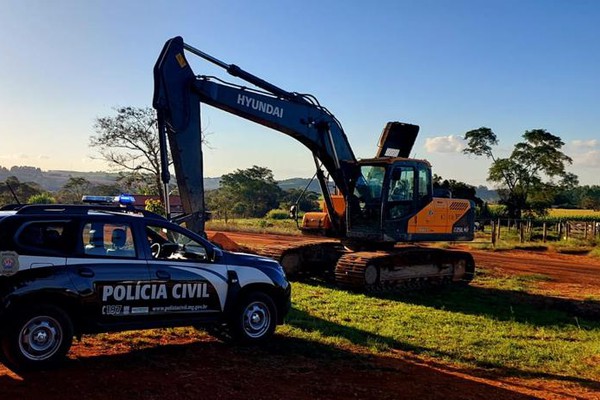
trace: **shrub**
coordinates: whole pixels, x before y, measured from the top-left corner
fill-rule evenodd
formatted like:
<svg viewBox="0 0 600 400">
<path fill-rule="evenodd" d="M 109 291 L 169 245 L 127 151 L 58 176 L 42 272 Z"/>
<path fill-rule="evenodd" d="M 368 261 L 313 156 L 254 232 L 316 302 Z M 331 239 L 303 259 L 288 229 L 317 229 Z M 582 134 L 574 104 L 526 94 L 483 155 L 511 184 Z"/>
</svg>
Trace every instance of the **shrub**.
<svg viewBox="0 0 600 400">
<path fill-rule="evenodd" d="M 33 195 L 28 199 L 27 203 L 30 204 L 55 204 L 56 202 L 55 198 L 49 193 L 45 192 L 47 193 L 41 193 Z"/>
<path fill-rule="evenodd" d="M 268 212 L 266 216 L 268 219 L 281 220 L 288 219 L 289 215 L 287 211 L 278 209 L 273 209 Z"/>
<path fill-rule="evenodd" d="M 161 200 L 156 199 L 147 199 L 145 202 L 145 210 L 153 212 L 160 215 L 165 216 L 166 214 L 165 208 Z"/>
</svg>

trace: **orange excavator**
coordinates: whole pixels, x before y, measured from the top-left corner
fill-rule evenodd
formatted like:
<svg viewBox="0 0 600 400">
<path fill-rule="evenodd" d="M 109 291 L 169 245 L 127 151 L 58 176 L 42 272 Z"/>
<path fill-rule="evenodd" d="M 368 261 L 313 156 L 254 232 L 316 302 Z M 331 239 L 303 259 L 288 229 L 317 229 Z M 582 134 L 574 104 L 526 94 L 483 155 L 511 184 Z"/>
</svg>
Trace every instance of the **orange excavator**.
<svg viewBox="0 0 600 400">
<path fill-rule="evenodd" d="M 286 91 L 232 64 L 228 64 L 185 43 L 180 36 L 166 41 L 154 68 L 155 87 L 153 105 L 157 112 L 163 164 L 163 182 L 169 182 L 167 147 L 168 142 L 184 210 L 188 215 L 188 226 L 197 231 L 204 231 L 204 210 L 200 108 L 201 103 L 209 105 L 291 136 L 308 148 L 314 157 L 317 178 L 323 195 L 323 211 L 305 213 L 300 228 L 306 232 L 323 232 L 340 240 L 309 241 L 264 249 L 263 254 L 278 260 L 289 275 L 330 275 L 339 284 L 351 288 L 373 290 L 447 283 L 467 283 L 472 280 L 475 267 L 472 256 L 465 252 L 418 246 L 416 242 L 453 241 L 471 241 L 474 236 L 474 204 L 469 200 L 433 197 L 431 166 L 427 161 L 408 158 L 419 131 L 419 126 L 398 122 L 388 122 L 380 138 L 375 158 L 357 160 L 339 121 L 311 95 Z M 231 75 L 250 83 L 253 88 L 237 85 L 212 76 L 196 75 L 192 70 L 186 57 L 186 51 L 224 69 Z M 335 184 L 335 193 L 331 190 L 330 179 Z"/>
</svg>

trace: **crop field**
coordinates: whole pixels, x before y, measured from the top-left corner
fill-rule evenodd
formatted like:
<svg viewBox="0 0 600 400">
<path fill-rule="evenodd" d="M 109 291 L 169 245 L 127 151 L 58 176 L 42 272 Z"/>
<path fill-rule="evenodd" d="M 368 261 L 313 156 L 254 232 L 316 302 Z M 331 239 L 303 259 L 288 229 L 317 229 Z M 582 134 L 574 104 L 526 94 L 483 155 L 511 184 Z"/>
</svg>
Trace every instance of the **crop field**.
<svg viewBox="0 0 600 400">
<path fill-rule="evenodd" d="M 549 209 L 549 216 L 558 218 L 585 217 L 590 217 L 595 219 L 598 218 L 600 219 L 600 211 L 590 210 L 566 209 Z"/>
</svg>

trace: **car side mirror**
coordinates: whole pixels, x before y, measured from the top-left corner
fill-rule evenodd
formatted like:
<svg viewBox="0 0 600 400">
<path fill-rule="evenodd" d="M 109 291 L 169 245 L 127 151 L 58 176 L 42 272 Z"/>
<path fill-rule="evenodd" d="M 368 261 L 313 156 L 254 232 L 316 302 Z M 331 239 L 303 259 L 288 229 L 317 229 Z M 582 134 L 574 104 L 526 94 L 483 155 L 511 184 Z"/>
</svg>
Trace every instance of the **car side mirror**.
<svg viewBox="0 0 600 400">
<path fill-rule="evenodd" d="M 289 217 L 292 219 L 296 220 L 297 218 L 297 206 L 295 205 L 291 205 L 289 211 Z"/>
<path fill-rule="evenodd" d="M 217 247 L 213 247 L 213 251 L 211 252 L 209 261 L 211 262 L 215 262 L 223 256 L 223 253 L 221 249 Z"/>
</svg>

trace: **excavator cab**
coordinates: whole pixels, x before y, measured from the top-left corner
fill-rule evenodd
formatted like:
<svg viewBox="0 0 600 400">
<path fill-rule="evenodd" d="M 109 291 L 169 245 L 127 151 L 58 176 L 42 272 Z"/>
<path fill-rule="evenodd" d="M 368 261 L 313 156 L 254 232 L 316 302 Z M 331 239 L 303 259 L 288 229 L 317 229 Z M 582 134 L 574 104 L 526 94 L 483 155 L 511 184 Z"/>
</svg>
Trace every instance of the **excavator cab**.
<svg viewBox="0 0 600 400">
<path fill-rule="evenodd" d="M 401 158 L 376 158 L 358 161 L 360 173 L 355 185 L 353 193 L 345 198 L 340 195 L 332 195 L 336 217 L 345 221 L 345 237 L 353 242 L 370 243 L 375 246 L 387 243 L 433 241 L 457 241 L 472 240 L 474 233 L 472 228 L 475 216 L 474 204 L 470 200 L 434 197 L 430 164 L 424 160 Z M 328 214 L 323 206 L 324 211 L 306 213 L 303 218 L 301 229 L 306 233 L 322 233 L 334 236 L 333 228 Z"/>
<path fill-rule="evenodd" d="M 424 207 L 432 201 L 431 169 L 427 161 L 399 158 L 364 160 L 360 162 L 360 176 L 356 184 L 354 192 L 348 203 L 347 224 L 347 231 L 348 237 L 376 242 L 394 242 L 410 240 L 408 233 L 409 221 Z"/>
</svg>

